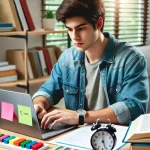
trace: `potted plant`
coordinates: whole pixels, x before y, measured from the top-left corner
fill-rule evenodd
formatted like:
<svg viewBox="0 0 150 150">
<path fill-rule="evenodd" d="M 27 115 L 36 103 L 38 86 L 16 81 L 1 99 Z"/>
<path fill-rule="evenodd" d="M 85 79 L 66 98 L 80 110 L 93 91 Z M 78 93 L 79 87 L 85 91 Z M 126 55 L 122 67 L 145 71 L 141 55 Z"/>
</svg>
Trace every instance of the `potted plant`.
<svg viewBox="0 0 150 150">
<path fill-rule="evenodd" d="M 46 29 L 50 29 L 54 30 L 55 26 L 55 22 L 56 22 L 54 15 L 54 12 L 50 10 L 49 10 L 47 11 L 46 11 L 43 17 L 43 28 Z"/>
</svg>

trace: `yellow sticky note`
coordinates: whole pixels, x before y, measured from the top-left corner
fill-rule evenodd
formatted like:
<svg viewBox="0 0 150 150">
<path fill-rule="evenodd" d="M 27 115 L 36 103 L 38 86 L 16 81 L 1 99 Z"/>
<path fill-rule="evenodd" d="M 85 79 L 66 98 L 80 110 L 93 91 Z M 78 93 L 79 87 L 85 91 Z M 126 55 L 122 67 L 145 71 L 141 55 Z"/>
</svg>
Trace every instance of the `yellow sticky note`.
<svg viewBox="0 0 150 150">
<path fill-rule="evenodd" d="M 18 105 L 18 111 L 19 123 L 25 124 L 31 126 L 32 126 L 32 117 L 31 108 L 26 106 Z"/>
<path fill-rule="evenodd" d="M 14 143 L 15 141 L 20 139 L 21 138 L 17 137 L 11 140 L 9 140 L 9 144 L 14 145 Z"/>
</svg>

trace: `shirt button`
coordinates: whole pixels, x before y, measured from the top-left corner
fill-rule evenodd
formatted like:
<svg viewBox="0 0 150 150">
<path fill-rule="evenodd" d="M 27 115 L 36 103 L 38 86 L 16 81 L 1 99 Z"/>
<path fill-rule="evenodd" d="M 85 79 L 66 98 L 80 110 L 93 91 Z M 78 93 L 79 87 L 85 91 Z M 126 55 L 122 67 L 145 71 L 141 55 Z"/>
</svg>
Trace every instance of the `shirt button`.
<svg viewBox="0 0 150 150">
<path fill-rule="evenodd" d="M 79 105 L 82 106 L 82 104 Z"/>
<path fill-rule="evenodd" d="M 66 91 L 69 92 L 68 88 Z"/>
<path fill-rule="evenodd" d="M 116 92 L 118 92 L 118 89 L 116 89 Z"/>
</svg>

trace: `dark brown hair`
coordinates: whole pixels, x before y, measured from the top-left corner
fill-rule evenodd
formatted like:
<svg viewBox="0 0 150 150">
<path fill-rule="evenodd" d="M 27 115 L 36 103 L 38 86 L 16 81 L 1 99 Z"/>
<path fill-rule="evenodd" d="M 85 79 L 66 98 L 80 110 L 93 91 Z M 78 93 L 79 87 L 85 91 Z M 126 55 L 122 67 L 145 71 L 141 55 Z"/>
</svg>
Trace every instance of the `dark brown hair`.
<svg viewBox="0 0 150 150">
<path fill-rule="evenodd" d="M 81 17 L 85 18 L 88 22 L 92 24 L 95 30 L 95 28 L 96 24 L 100 16 L 101 17 L 105 20 L 105 9 L 104 4 L 102 0 L 63 0 L 63 1 L 57 10 L 56 14 L 56 18 L 57 20 L 62 22 L 65 23 L 66 19 L 78 16 Z M 103 31 L 103 27 L 102 26 L 101 31 Z"/>
</svg>

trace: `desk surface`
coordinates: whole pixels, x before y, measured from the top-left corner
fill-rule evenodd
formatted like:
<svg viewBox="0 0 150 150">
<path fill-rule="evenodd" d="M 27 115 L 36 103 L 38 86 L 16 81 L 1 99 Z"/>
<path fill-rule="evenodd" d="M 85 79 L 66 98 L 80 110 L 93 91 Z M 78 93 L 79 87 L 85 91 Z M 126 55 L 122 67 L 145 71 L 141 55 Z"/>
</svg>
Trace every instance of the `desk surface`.
<svg viewBox="0 0 150 150">
<path fill-rule="evenodd" d="M 42 140 L 36 139 L 31 137 L 16 133 L 6 130 L 2 129 L 0 129 L 0 132 L 5 134 L 12 135 L 25 138 L 33 140 L 42 141 L 40 142 L 46 143 L 51 140 L 53 140 L 58 137 L 63 135 L 67 133 L 64 133 L 60 135 L 50 138 L 46 140 Z M 49 144 L 49 146 L 47 150 L 53 150 L 58 146 L 55 145 Z M 129 144 L 125 146 L 120 150 L 130 150 L 131 149 Z M 1 148 L 0 149 L 1 150 L 5 150 L 7 149 Z M 67 131 L 69 132 L 73 131 L 71 130 L 72 131 Z"/>
</svg>

